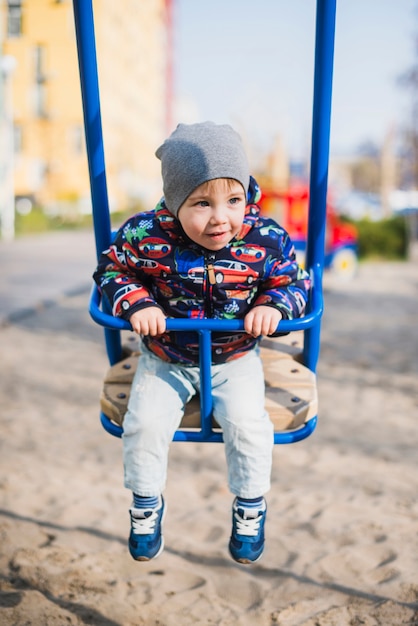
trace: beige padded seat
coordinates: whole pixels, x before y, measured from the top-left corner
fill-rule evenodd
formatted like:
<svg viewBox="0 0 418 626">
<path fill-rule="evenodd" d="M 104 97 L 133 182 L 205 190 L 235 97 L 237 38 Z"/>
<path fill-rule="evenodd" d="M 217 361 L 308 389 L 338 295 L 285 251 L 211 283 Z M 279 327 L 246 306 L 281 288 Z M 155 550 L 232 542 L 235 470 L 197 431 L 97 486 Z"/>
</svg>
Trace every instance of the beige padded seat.
<svg viewBox="0 0 418 626">
<path fill-rule="evenodd" d="M 309 419 L 317 415 L 318 406 L 315 374 L 301 363 L 301 355 L 303 344 L 303 332 L 295 332 L 280 338 L 263 340 L 261 349 L 266 385 L 266 408 L 277 432 L 297 428 Z M 123 418 L 127 408 L 132 381 L 136 368 L 139 352 L 134 352 L 109 369 L 105 377 L 101 399 L 101 410 L 110 419 L 118 425 L 123 426 Z M 181 429 L 200 429 L 200 416 L 199 397 L 195 396 L 187 405 L 181 425 Z"/>
</svg>

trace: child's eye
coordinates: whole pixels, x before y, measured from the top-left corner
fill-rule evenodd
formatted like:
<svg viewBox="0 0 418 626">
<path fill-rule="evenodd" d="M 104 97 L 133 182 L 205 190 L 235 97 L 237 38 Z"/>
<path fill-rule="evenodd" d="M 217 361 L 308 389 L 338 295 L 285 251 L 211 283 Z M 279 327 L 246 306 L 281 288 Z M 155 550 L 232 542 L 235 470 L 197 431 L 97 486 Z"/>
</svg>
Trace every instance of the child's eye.
<svg viewBox="0 0 418 626">
<path fill-rule="evenodd" d="M 205 207 L 209 206 L 209 203 L 205 200 L 201 200 L 196 203 L 196 206 Z"/>
<path fill-rule="evenodd" d="M 241 202 L 241 198 L 237 197 L 233 197 L 235 198 L 231 198 L 229 202 L 231 203 L 229 204 L 236 204 L 240 202 Z"/>
</svg>

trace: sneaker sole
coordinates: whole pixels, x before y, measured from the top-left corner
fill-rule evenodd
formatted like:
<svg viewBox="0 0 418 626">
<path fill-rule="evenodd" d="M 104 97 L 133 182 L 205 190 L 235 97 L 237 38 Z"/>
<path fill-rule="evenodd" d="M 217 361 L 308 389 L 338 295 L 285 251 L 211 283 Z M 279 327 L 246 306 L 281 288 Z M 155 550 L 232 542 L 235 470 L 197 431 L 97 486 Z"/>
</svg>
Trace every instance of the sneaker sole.
<svg viewBox="0 0 418 626">
<path fill-rule="evenodd" d="M 164 539 L 162 535 L 161 538 L 161 543 L 160 547 L 158 551 L 153 557 L 149 557 L 143 556 L 134 557 L 134 560 L 140 562 L 146 562 L 154 559 L 158 557 L 162 552 L 164 548 Z"/>
<path fill-rule="evenodd" d="M 263 555 L 264 553 L 263 551 L 256 559 L 252 560 L 242 557 L 244 558 L 236 558 L 232 553 L 230 549 L 229 548 L 229 552 L 231 557 L 234 561 L 238 563 L 247 565 L 249 564 L 253 564 L 259 561 Z"/>
<path fill-rule="evenodd" d="M 244 558 L 240 559 L 234 559 L 237 563 L 244 564 L 253 564 L 259 561 L 261 557 L 261 554 L 257 559 L 253 560 L 245 559 Z"/>
</svg>

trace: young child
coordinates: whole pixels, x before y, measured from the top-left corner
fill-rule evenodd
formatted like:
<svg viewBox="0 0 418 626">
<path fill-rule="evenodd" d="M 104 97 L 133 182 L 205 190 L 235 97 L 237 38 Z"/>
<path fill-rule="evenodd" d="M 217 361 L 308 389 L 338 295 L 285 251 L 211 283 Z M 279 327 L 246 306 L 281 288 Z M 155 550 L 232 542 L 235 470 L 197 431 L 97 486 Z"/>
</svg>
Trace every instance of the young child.
<svg viewBox="0 0 418 626">
<path fill-rule="evenodd" d="M 129 550 L 135 560 L 146 561 L 157 556 L 163 549 L 162 525 L 165 506 L 162 494 L 165 487 L 169 446 L 182 418 L 185 405 L 199 388 L 198 347 L 195 333 L 166 332 L 166 317 L 230 319 L 244 319 L 245 333 L 212 333 L 212 376 L 214 417 L 223 430 L 230 491 L 235 497 L 232 507 L 232 532 L 229 543 L 230 554 L 238 562 L 251 563 L 259 559 L 263 552 L 266 511 L 265 493 L 269 490 L 273 441 L 273 427 L 265 410 L 264 379 L 258 345 L 262 335 L 274 335 L 280 320 L 303 315 L 309 287 L 308 275 L 296 264 L 294 249 L 287 233 L 271 219 L 261 216 L 256 202 L 260 196 L 258 185 L 250 176 L 248 163 L 239 135 L 229 126 L 206 122 L 189 125 L 180 124 L 155 154 L 161 160 L 164 197 L 153 211 L 137 214 L 122 225 L 111 247 L 102 253 L 94 278 L 115 315 L 128 320 L 142 339 L 141 353 L 123 426 L 123 446 L 125 485 L 133 494 Z"/>
</svg>

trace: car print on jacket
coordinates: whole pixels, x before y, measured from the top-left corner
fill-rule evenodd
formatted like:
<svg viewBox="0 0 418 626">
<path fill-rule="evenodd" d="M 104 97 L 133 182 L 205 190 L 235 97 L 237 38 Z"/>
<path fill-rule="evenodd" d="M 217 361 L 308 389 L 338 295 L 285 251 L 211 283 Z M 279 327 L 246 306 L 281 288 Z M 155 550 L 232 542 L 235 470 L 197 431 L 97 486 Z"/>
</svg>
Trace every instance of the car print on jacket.
<svg viewBox="0 0 418 626">
<path fill-rule="evenodd" d="M 166 279 L 170 272 L 170 267 L 163 265 L 152 259 L 139 259 L 138 263 L 138 267 L 143 269 L 146 273 L 154 276 L 158 276 Z"/>
<path fill-rule="evenodd" d="M 192 309 L 196 309 L 200 310 L 202 307 L 200 302 L 196 299 L 189 299 L 182 296 L 178 296 L 180 297 L 169 299 L 169 306 L 174 310 L 178 312 L 183 316 L 186 312 Z"/>
<path fill-rule="evenodd" d="M 225 260 L 220 260 L 215 262 L 213 266 L 215 274 L 215 279 L 217 284 L 225 283 L 230 284 L 252 284 L 259 275 L 257 272 L 244 263 L 235 261 Z"/>
<path fill-rule="evenodd" d="M 119 308 L 123 311 L 127 311 L 138 299 L 142 297 L 147 296 L 147 291 L 143 288 L 138 288 L 138 286 L 134 284 L 129 284 L 117 290 L 114 296 L 113 310 L 113 314 L 116 315 L 119 313 Z"/>
<path fill-rule="evenodd" d="M 231 254 L 238 260 L 242 261 L 246 263 L 253 263 L 260 260 L 264 259 L 266 255 L 265 249 L 260 246 L 255 245 L 249 246 L 244 245 L 242 246 L 231 246 Z"/>
<path fill-rule="evenodd" d="M 170 362 L 175 361 L 180 361 L 185 364 L 190 365 L 194 364 L 193 358 L 188 358 L 183 355 L 176 350 L 175 346 L 170 340 L 166 340 L 170 334 L 166 333 L 159 338 L 154 340 L 153 345 L 153 352 L 160 358 L 164 361 Z"/>
<path fill-rule="evenodd" d="M 264 236 L 273 238 L 278 239 L 284 235 L 285 234 L 285 230 L 279 226 L 275 224 L 269 224 L 260 228 L 260 233 L 264 238 Z"/>
<path fill-rule="evenodd" d="M 242 349 L 243 347 L 252 343 L 251 337 L 245 333 L 239 332 L 234 334 L 225 336 L 219 335 L 212 341 L 212 351 L 216 356 L 225 355 L 236 350 L 238 348 Z M 198 354 L 199 350 L 199 344 L 197 343 L 186 344 L 189 351 L 194 354 Z"/>
<path fill-rule="evenodd" d="M 215 282 L 219 285 L 223 283 L 226 284 L 250 284 L 254 282 L 258 276 L 258 273 L 252 269 L 246 264 L 232 260 L 219 260 L 210 265 L 215 275 Z M 187 277 L 195 283 L 203 283 L 208 272 L 208 267 L 198 266 L 200 267 L 191 267 L 187 273 Z"/>
<path fill-rule="evenodd" d="M 233 290 L 225 290 L 226 297 L 230 300 L 245 300 L 249 304 L 254 298 L 257 290 L 239 290 L 235 289 Z"/>
<path fill-rule="evenodd" d="M 138 250 L 144 253 L 147 257 L 152 258 L 160 258 L 166 256 L 170 251 L 172 246 L 164 239 L 149 237 L 150 238 L 143 239 L 138 246 Z"/>
<path fill-rule="evenodd" d="M 131 244 L 126 244 L 124 247 L 127 265 L 134 268 L 143 269 L 147 274 L 164 278 L 167 278 L 171 271 L 170 267 L 163 265 L 154 259 L 142 258 Z"/>
</svg>

